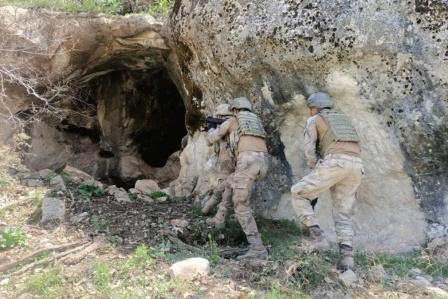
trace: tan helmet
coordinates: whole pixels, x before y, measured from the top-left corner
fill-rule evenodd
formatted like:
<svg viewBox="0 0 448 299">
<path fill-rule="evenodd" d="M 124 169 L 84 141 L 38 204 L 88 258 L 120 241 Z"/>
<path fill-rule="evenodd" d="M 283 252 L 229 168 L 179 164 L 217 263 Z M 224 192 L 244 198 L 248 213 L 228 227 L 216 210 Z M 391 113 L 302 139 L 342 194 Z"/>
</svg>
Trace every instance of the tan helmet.
<svg viewBox="0 0 448 299">
<path fill-rule="evenodd" d="M 239 110 L 242 109 L 246 109 L 250 111 L 252 110 L 252 105 L 250 101 L 246 98 L 244 97 L 240 97 L 234 99 L 230 107 L 230 110 L 232 110 L 235 108 Z"/>
<path fill-rule="evenodd" d="M 309 108 L 313 107 L 317 107 L 320 109 L 327 108 L 332 109 L 334 106 L 334 102 L 332 98 L 326 93 L 322 92 L 318 92 L 313 94 L 308 98 L 307 103 L 307 107 Z"/>
<path fill-rule="evenodd" d="M 232 113 L 229 108 L 231 106 L 228 104 L 221 104 L 217 106 L 214 112 L 214 116 L 215 118 L 219 116 L 217 115 L 221 115 L 222 117 L 227 116 L 232 116 Z"/>
</svg>

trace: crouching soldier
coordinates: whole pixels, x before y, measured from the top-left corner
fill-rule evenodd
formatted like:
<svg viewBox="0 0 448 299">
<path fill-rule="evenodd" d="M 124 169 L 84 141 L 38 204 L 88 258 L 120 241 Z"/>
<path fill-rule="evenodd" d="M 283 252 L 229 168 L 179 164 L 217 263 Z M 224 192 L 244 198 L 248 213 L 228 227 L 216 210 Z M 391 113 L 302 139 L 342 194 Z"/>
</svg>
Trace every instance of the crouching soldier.
<svg viewBox="0 0 448 299">
<path fill-rule="evenodd" d="M 264 178 L 267 172 L 269 163 L 267 149 L 265 141 L 266 134 L 260 119 L 256 114 L 252 113 L 252 106 L 250 102 L 247 98 L 241 97 L 233 100 L 230 108 L 234 117 L 224 122 L 220 127 L 215 130 L 209 130 L 207 139 L 211 143 L 219 142 L 225 136 L 229 136 L 230 147 L 235 157 L 237 157 L 237 162 L 235 172 L 226 181 L 231 192 L 234 211 L 237 218 L 246 236 L 249 243 L 249 251 L 244 255 L 238 257 L 238 259 L 254 258 L 267 259 L 268 253 L 261 239 L 250 205 L 250 199 L 255 180 L 256 181 Z M 219 221 L 225 221 L 229 208 L 230 203 L 226 204 L 225 201 L 226 193 L 217 213 L 213 219 Z"/>
</svg>

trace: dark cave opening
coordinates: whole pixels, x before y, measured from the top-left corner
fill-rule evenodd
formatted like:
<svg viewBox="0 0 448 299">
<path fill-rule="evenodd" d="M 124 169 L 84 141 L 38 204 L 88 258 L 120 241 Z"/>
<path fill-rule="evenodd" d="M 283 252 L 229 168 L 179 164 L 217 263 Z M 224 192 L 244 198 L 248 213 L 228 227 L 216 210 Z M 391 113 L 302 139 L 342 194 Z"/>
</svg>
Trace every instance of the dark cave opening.
<svg viewBox="0 0 448 299">
<path fill-rule="evenodd" d="M 146 104 L 147 112 L 143 119 L 146 125 L 142 127 L 133 134 L 132 138 L 137 145 L 142 159 L 149 165 L 153 167 L 163 167 L 170 155 L 179 150 L 181 146 L 181 140 L 187 133 L 185 125 L 185 116 L 186 110 L 181 96 L 175 85 L 165 72 L 163 71 L 152 75 L 149 81 L 141 82 L 144 86 L 137 87 L 145 91 L 146 97 L 142 99 Z"/>
<path fill-rule="evenodd" d="M 102 131 L 102 138 L 108 142 L 107 148 L 102 148 L 99 155 L 104 158 L 113 157 L 128 152 L 136 152 L 145 163 L 152 167 L 163 167 L 170 156 L 181 148 L 181 140 L 188 133 L 185 124 L 185 117 L 186 109 L 182 98 L 177 88 L 165 68 L 137 70 L 127 70 L 115 71 L 99 78 L 93 83 L 92 88 L 96 90 L 98 100 L 100 124 Z"/>
</svg>

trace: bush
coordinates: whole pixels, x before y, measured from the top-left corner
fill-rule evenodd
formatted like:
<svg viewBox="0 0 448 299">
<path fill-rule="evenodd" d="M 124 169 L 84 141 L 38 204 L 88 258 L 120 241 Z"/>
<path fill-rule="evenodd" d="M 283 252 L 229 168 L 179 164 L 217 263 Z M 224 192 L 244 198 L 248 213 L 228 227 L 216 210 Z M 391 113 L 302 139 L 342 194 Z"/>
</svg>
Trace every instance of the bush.
<svg viewBox="0 0 448 299">
<path fill-rule="evenodd" d="M 80 198 L 89 198 L 95 196 L 99 196 L 103 194 L 103 190 L 97 187 L 92 185 L 87 185 L 83 184 L 79 186 L 77 190 L 78 193 Z"/>
<path fill-rule="evenodd" d="M 169 195 L 164 192 L 160 191 L 155 191 L 157 192 L 153 192 L 149 194 L 146 195 L 150 197 L 153 199 L 159 198 L 161 197 L 165 197 Z"/>
<path fill-rule="evenodd" d="M 172 1 L 168 0 L 155 0 L 151 6 L 149 8 L 148 13 L 154 16 L 158 16 L 167 15 L 170 11 L 173 4 Z"/>
<path fill-rule="evenodd" d="M 0 234 L 0 248 L 11 248 L 17 246 L 24 246 L 26 237 L 23 231 L 19 228 L 5 228 Z"/>
</svg>

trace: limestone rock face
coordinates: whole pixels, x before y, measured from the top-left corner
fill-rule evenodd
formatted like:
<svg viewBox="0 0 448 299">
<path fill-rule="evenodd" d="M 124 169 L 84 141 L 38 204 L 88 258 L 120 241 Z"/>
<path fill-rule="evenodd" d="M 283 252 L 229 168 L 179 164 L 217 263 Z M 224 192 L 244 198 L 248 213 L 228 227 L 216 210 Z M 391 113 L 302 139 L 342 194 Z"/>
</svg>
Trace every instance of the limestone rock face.
<svg viewBox="0 0 448 299">
<path fill-rule="evenodd" d="M 362 138 L 362 154 L 365 164 L 365 177 L 358 193 L 358 203 L 354 212 L 357 246 L 366 249 L 405 249 L 419 244 L 424 240 L 427 220 L 447 224 L 448 183 L 447 178 L 448 149 L 447 106 L 446 89 L 448 82 L 447 22 L 448 4 L 447 0 L 429 1 L 303 1 L 277 0 L 255 1 L 231 0 L 191 1 L 176 1 L 169 23 L 184 77 L 191 78 L 187 99 L 210 112 L 219 104 L 239 96 L 245 96 L 251 99 L 268 132 L 267 140 L 273 163 L 267 178 L 256 185 L 252 200 L 270 216 L 295 218 L 290 205 L 289 187 L 309 171 L 306 167 L 303 153 L 302 132 L 309 112 L 305 105 L 305 98 L 315 91 L 326 91 L 336 100 L 336 108 L 349 115 Z M 317 208 L 325 230 L 332 234 L 331 201 L 328 194 L 323 194 Z"/>
<path fill-rule="evenodd" d="M 217 105 L 240 96 L 248 97 L 265 125 L 271 162 L 268 177 L 256 184 L 252 196 L 252 204 L 268 217 L 297 219 L 291 205 L 290 187 L 308 172 L 303 151 L 303 129 L 309 113 L 304 101 L 313 92 L 326 91 L 335 99 L 336 107 L 351 118 L 360 136 L 365 173 L 354 212 L 356 249 L 406 250 L 424 242 L 428 221 L 441 232 L 448 232 L 448 151 L 447 104 L 446 89 L 448 85 L 448 1 L 379 1 L 213 0 L 206 1 L 185 0 L 176 2 L 166 24 L 145 15 L 134 15 L 112 20 L 100 15 L 58 13 L 41 9 L 31 10 L 0 6 L 0 61 L 1 84 L 0 97 L 0 142 L 9 138 L 19 124 L 26 124 L 31 148 L 26 163 L 30 169 L 62 170 L 68 164 L 99 180 L 131 186 L 139 179 L 152 179 L 172 196 L 190 196 L 199 201 L 217 184 L 214 178 L 216 160 L 201 131 L 202 117 L 211 115 Z M 330 197 L 327 193 L 322 195 L 316 208 L 326 235 L 335 240 Z M 189 142 L 181 146 L 181 139 Z"/>
</svg>

